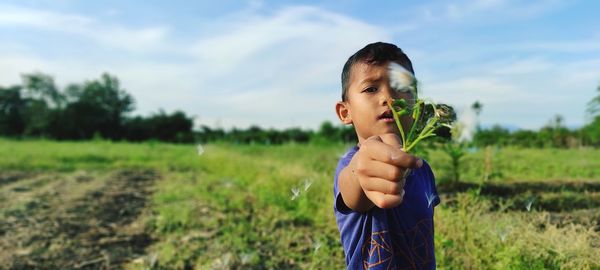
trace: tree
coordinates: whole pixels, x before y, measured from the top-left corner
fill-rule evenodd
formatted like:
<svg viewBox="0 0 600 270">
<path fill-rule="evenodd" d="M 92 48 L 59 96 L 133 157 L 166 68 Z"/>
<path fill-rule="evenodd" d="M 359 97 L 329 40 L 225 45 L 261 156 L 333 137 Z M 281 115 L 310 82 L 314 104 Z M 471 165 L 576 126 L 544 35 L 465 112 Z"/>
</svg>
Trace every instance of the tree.
<svg viewBox="0 0 600 270">
<path fill-rule="evenodd" d="M 330 141 L 334 141 L 338 139 L 338 135 L 336 129 L 331 122 L 327 121 L 326 121 L 321 124 L 318 134 L 321 137 Z"/>
<path fill-rule="evenodd" d="M 590 123 L 582 128 L 582 133 L 583 140 L 586 145 L 600 146 L 600 114 L 599 116 L 595 116 L 594 120 Z"/>
<path fill-rule="evenodd" d="M 588 119 L 589 123 L 583 127 L 581 130 L 584 143 L 596 146 L 600 146 L 600 85 L 597 88 L 597 96 L 588 102 L 586 110 L 586 116 L 589 120 Z"/>
<path fill-rule="evenodd" d="M 170 115 L 161 110 L 159 112 L 146 119 L 147 123 L 148 132 L 151 138 L 157 139 L 162 141 L 177 142 L 193 142 L 194 139 L 192 131 L 193 123 L 193 119 L 186 116 L 182 111 L 176 111 Z"/>
<path fill-rule="evenodd" d="M 123 124 L 126 113 L 132 111 L 134 107 L 134 101 L 132 97 L 121 88 L 118 79 L 105 73 L 99 80 L 88 81 L 81 85 L 74 84 L 67 87 L 67 94 L 66 98 L 68 102 L 61 116 L 58 125 L 57 130 L 63 129 L 64 134 L 58 137 L 66 136 L 67 138 L 80 139 L 89 139 L 97 132 L 105 138 L 118 139 L 123 133 Z"/>
<path fill-rule="evenodd" d="M 479 116 L 482 110 L 483 106 L 484 105 L 479 102 L 480 101 L 475 101 L 471 106 L 471 110 L 472 108 L 474 112 L 475 112 L 477 116 Z"/>
<path fill-rule="evenodd" d="M 481 129 L 479 121 L 479 117 L 481 113 L 483 106 L 479 101 L 475 101 L 471 106 L 471 109 L 475 112 L 476 116 L 476 132 L 480 131 Z"/>
<path fill-rule="evenodd" d="M 22 75 L 23 89 L 23 95 L 25 96 L 26 106 L 24 118 L 25 124 L 24 135 L 31 136 L 45 136 L 50 134 L 50 127 L 54 117 L 64 104 L 65 100 L 64 96 L 57 88 L 52 77 L 47 74 L 39 73 L 26 74 Z"/>
<path fill-rule="evenodd" d="M 479 130 L 475 133 L 473 141 L 475 145 L 481 146 L 494 145 L 503 145 L 507 143 L 510 137 L 510 133 L 509 130 L 499 125 L 495 125 L 488 129 L 483 129 Z"/>
<path fill-rule="evenodd" d="M 587 103 L 586 114 L 589 118 L 593 121 L 595 117 L 596 116 L 600 115 L 600 84 L 597 88 L 597 96 L 595 97 Z"/>
<path fill-rule="evenodd" d="M 52 108 L 61 107 L 64 105 L 65 99 L 64 95 L 59 91 L 54 82 L 54 79 L 49 75 L 38 72 L 34 73 L 22 75 L 23 87 L 25 91 L 26 97 L 34 99 L 39 100 L 47 105 L 47 106 Z"/>
<path fill-rule="evenodd" d="M 13 86 L 6 88 L 0 87 L 0 135 L 11 136 L 18 136 L 22 134 L 25 127 L 24 115 L 25 113 L 25 101 L 21 95 L 21 86 Z"/>
</svg>

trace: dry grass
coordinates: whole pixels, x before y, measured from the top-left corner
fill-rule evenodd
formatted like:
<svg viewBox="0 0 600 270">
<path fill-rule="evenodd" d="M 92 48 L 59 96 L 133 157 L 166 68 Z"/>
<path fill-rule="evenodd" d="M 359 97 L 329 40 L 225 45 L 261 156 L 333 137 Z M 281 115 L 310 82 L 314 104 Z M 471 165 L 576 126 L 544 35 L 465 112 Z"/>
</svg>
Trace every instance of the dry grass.
<svg viewBox="0 0 600 270">
<path fill-rule="evenodd" d="M 440 269 L 454 269 L 458 268 L 471 269 L 598 269 L 600 265 L 600 233 L 594 230 L 594 224 L 579 224 L 571 223 L 564 227 L 551 222 L 549 212 L 499 212 L 491 211 L 491 204 L 472 193 L 464 193 L 457 196 L 454 207 L 443 207 L 436 209 L 436 255 Z"/>
</svg>

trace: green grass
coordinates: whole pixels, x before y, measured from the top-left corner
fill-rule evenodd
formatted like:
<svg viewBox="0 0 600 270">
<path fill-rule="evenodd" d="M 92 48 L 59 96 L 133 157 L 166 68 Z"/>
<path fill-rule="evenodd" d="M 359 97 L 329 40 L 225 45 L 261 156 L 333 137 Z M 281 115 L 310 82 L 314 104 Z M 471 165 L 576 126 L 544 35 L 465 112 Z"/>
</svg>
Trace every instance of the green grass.
<svg viewBox="0 0 600 270">
<path fill-rule="evenodd" d="M 157 241 L 148 249 L 148 258 L 156 257 L 158 266 L 173 268 L 195 267 L 199 269 L 223 266 L 236 268 L 311 269 L 344 269 L 344 258 L 332 209 L 332 177 L 338 160 L 349 145 L 307 145 L 291 144 L 276 146 L 214 144 L 206 145 L 204 155 L 198 156 L 194 145 L 175 145 L 152 142 L 148 143 L 81 142 L 23 141 L 0 139 L 0 169 L 6 171 L 68 172 L 77 170 L 106 171 L 127 168 L 149 168 L 158 170 L 163 178 L 156 184 L 147 225 Z M 495 198 L 486 198 L 468 191 L 446 199 L 436 211 L 436 253 L 439 269 L 523 269 L 600 268 L 599 235 L 589 223 L 560 227 L 546 220 L 547 212 L 492 211 Z M 507 183 L 518 181 L 600 181 L 600 151 L 593 149 L 568 150 L 503 148 L 494 150 L 481 150 L 467 155 L 462 165 L 462 180 L 481 183 L 487 173 L 487 181 Z M 449 178 L 449 160 L 441 151 L 431 151 L 428 159 L 439 181 Z M 292 201 L 292 187 L 301 190 L 300 196 Z M 498 236 L 498 231 L 510 230 L 503 241 Z M 552 202 L 557 198 L 543 194 L 542 200 Z M 145 268 L 139 263 L 130 263 L 129 268 Z M 311 182 L 310 187 L 304 191 L 304 182 Z M 590 198 L 598 198 L 595 192 Z"/>
<path fill-rule="evenodd" d="M 582 181 L 600 181 L 600 150 L 591 148 L 573 149 L 526 149 L 513 147 L 501 148 L 487 147 L 466 155 L 461 161 L 461 180 L 465 181 L 476 182 L 484 181 L 487 174 L 487 181 L 509 182 L 516 181 Z M 429 160 L 438 179 L 442 180 L 450 177 L 450 158 L 440 150 L 431 151 Z"/>
<path fill-rule="evenodd" d="M 549 212 L 491 211 L 491 202 L 484 200 L 473 191 L 457 195 L 453 207 L 443 205 L 436 209 L 435 217 L 436 221 L 435 230 L 436 258 L 440 269 L 600 269 L 600 234 L 593 230 L 593 224 L 586 223 L 578 224 L 559 225 L 551 221 Z"/>
</svg>

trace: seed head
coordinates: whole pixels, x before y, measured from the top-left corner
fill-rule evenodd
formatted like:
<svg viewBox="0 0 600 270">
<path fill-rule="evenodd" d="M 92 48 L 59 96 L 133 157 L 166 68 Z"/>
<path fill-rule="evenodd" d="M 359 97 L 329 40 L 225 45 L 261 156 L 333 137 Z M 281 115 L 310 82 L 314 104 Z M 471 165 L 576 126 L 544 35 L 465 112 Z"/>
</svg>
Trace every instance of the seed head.
<svg viewBox="0 0 600 270">
<path fill-rule="evenodd" d="M 390 80 L 390 85 L 395 91 L 405 93 L 409 93 L 413 94 L 413 97 L 416 98 L 416 79 L 413 74 L 402 66 L 394 62 L 390 62 L 388 69 L 388 73 Z"/>
<path fill-rule="evenodd" d="M 439 119 L 440 124 L 448 124 L 456 120 L 456 114 L 453 108 L 452 107 L 445 104 L 438 104 L 435 106 L 435 110 L 434 112 L 436 117 L 440 118 Z"/>
</svg>

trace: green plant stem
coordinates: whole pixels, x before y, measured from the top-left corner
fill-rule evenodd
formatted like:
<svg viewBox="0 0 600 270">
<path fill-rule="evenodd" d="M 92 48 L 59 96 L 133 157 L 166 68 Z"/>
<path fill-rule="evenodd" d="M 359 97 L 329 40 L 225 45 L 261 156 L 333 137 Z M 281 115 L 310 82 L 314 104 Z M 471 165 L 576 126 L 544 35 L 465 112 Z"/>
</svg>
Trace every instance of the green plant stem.
<svg viewBox="0 0 600 270">
<path fill-rule="evenodd" d="M 429 133 L 433 132 L 433 127 L 437 122 L 439 119 L 438 117 L 434 116 L 428 121 L 426 125 L 421 132 L 418 137 L 424 136 L 422 135 L 424 134 L 431 134 Z"/>
<path fill-rule="evenodd" d="M 417 143 L 426 138 L 435 136 L 435 134 L 433 134 L 433 131 L 423 136 L 420 136 L 407 147 L 406 152 L 410 151 L 413 148 L 417 145 Z"/>
<path fill-rule="evenodd" d="M 419 120 L 420 120 L 422 112 L 421 113 L 420 105 L 420 101 L 417 101 L 416 105 L 414 106 L 414 110 L 417 110 L 416 117 L 417 118 L 413 118 L 413 123 L 409 131 L 407 141 L 411 141 L 412 138 Z"/>
<path fill-rule="evenodd" d="M 410 144 L 406 149 L 405 151 L 407 152 L 411 149 L 420 141 L 426 138 L 430 137 L 435 136 L 433 126 L 438 122 L 439 118 L 435 116 L 429 120 L 426 125 L 421 132 L 417 137 L 417 139 L 411 143 Z"/>
<path fill-rule="evenodd" d="M 406 139 L 402 125 L 401 125 L 399 117 L 396 111 L 393 107 L 390 102 L 388 102 L 388 106 L 392 111 L 393 117 L 397 126 L 398 126 L 400 133 L 402 141 L 402 146 L 404 151 L 409 152 L 404 149 L 404 148 L 407 142 L 406 143 Z"/>
</svg>

